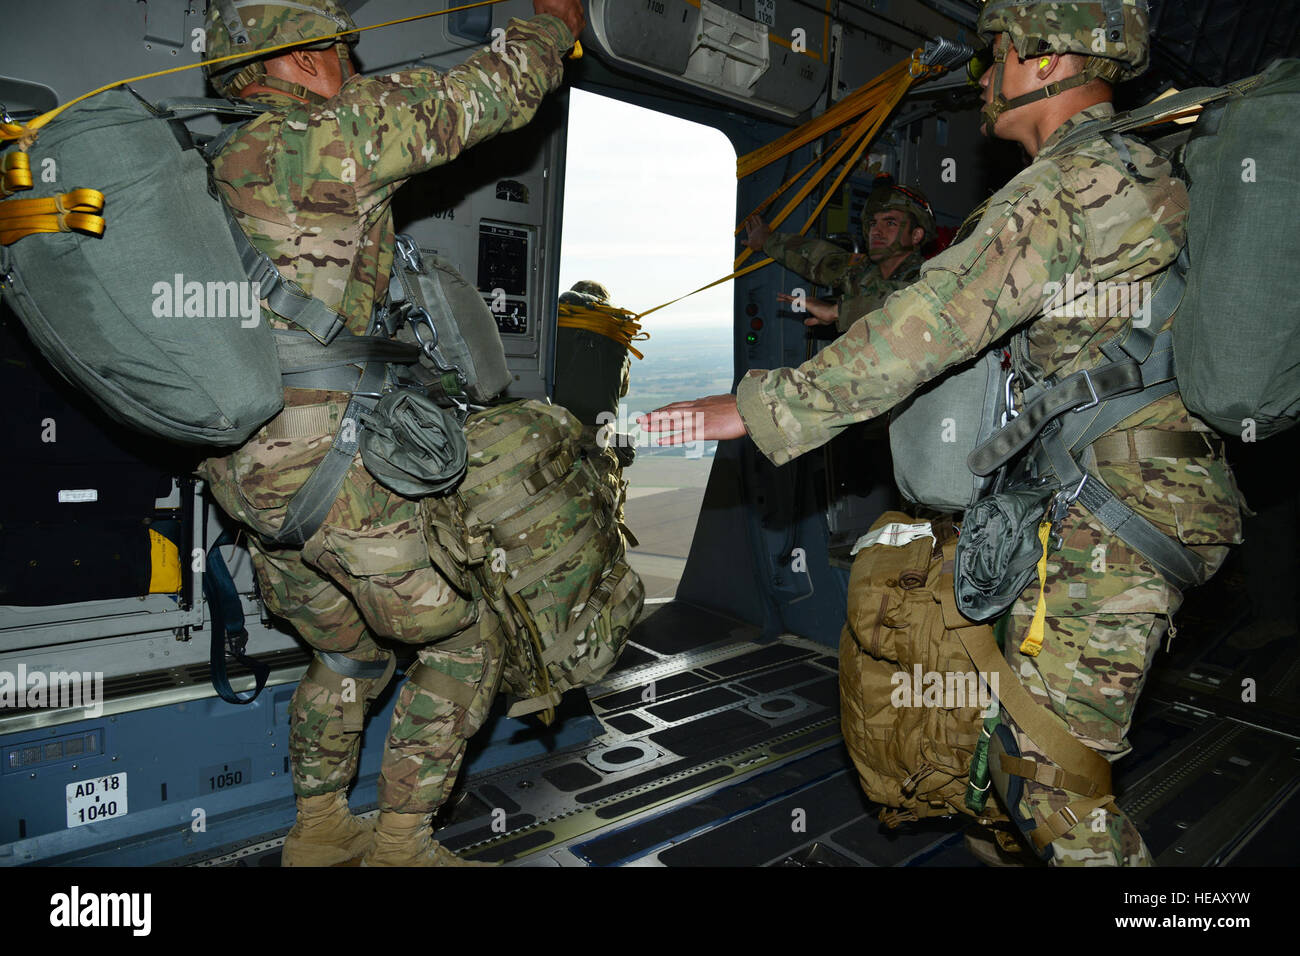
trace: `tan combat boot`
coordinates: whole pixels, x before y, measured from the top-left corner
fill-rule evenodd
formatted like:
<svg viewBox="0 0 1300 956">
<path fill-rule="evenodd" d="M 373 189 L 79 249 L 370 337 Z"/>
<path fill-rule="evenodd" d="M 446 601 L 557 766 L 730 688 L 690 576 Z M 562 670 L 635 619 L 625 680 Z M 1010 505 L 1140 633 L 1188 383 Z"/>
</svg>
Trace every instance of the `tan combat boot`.
<svg viewBox="0 0 1300 956">
<path fill-rule="evenodd" d="M 433 839 L 430 813 L 400 813 L 381 810 L 378 825 L 374 832 L 374 844 L 360 864 L 364 867 L 429 867 L 440 866 L 475 867 L 492 866 L 496 864 L 465 861 Z"/>
<path fill-rule="evenodd" d="M 297 821 L 285 839 L 280 866 L 315 866 L 320 867 L 358 865 L 362 857 L 370 848 L 373 838 L 373 823 L 358 820 L 350 813 L 345 791 L 341 790 L 317 796 L 297 797 Z"/>
</svg>

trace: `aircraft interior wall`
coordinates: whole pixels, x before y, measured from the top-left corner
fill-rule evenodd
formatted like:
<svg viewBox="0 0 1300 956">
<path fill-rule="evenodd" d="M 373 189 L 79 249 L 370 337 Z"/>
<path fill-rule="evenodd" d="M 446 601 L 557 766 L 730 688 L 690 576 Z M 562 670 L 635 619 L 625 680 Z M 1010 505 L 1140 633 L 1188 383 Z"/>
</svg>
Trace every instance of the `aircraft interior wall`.
<svg viewBox="0 0 1300 956">
<path fill-rule="evenodd" d="M 0 865 L 226 863 L 269 853 L 294 819 L 288 761 L 288 703 L 311 652 L 259 599 L 251 559 L 237 528 L 190 477 L 194 457 L 143 445 L 44 367 L 6 306 L 0 312 L 3 417 L 0 438 L 12 454 L 0 482 L 0 669 L 100 675 L 100 709 L 0 709 Z M 503 700 L 471 747 L 464 774 L 489 782 L 446 819 L 467 847 L 483 837 L 470 804 L 489 805 L 485 789 L 523 778 L 514 763 L 533 759 L 548 773 L 547 812 L 563 817 L 566 748 L 595 748 L 580 773 L 627 781 L 604 756 L 640 746 L 646 770 L 685 756 L 662 742 L 674 739 L 722 759 L 637 696 L 664 675 L 690 691 L 669 704 L 716 727 L 821 735 L 798 758 L 822 769 L 838 738 L 833 656 L 845 619 L 851 543 L 898 500 L 883 431 L 862 426 L 784 468 L 773 467 L 748 440 L 719 443 L 675 602 L 625 673 L 612 675 L 589 700 L 571 693 L 554 731 L 505 717 Z M 586 59 L 570 66 L 571 85 L 717 128 L 741 156 L 777 138 L 906 57 L 929 36 L 970 41 L 970 27 L 935 10 L 964 3 L 894 2 L 878 16 L 860 4 L 765 2 L 750 0 L 590 0 Z M 392 204 L 399 229 L 458 268 L 493 303 L 512 375 L 511 397 L 543 398 L 552 392 L 564 192 L 582 186 L 565 178 L 568 93 L 551 96 L 533 122 L 405 185 Z M 16 114 L 35 113 L 115 79 L 193 62 L 204 6 L 196 0 L 43 0 L 0 32 L 0 103 Z M 1019 148 L 985 142 L 962 79 L 953 76 L 914 88 L 809 230 L 854 249 L 861 241 L 860 209 L 877 170 L 924 191 L 946 236 L 1020 165 Z M 776 295 L 810 283 L 774 265 L 734 281 L 733 384 L 751 370 L 799 365 L 834 340 L 829 332 L 810 332 Z M 530 15 L 530 0 L 362 35 L 356 53 L 367 74 L 425 65 L 447 70 L 487 43 L 509 17 Z M 270 669 L 262 695 L 242 707 L 219 699 L 209 681 L 210 637 L 222 623 L 203 589 L 209 551 L 229 569 L 250 655 Z M 1220 704 L 1244 727 L 1252 716 L 1228 698 L 1239 670 L 1198 661 L 1160 679 L 1160 715 L 1182 747 L 1209 738 Z M 1294 704 L 1283 704 L 1259 727 L 1260 752 L 1286 772 L 1261 784 L 1259 831 L 1300 788 L 1274 736 L 1298 732 Z M 828 137 L 737 183 L 737 211 L 742 217 L 827 145 Z M 390 687 L 371 716 L 354 804 L 372 804 L 395 687 Z M 428 9 L 416 0 L 348 0 L 344 4 L 362 26 Z M 209 95 L 199 70 L 138 83 L 145 98 Z M 153 590 L 150 560 L 168 540 L 181 566 L 172 588 Z M 118 794 L 110 814 L 73 799 L 71 788 L 95 781 Z M 70 22 L 96 37 L 71 56 L 51 56 L 51 42 Z M 774 765 L 797 751 L 788 739 L 774 748 L 755 730 L 745 743 Z M 579 860 L 581 834 L 551 833 L 562 866 Z M 771 697 L 802 688 L 785 725 L 764 708 Z M 1163 794 L 1151 764 L 1130 772 L 1152 802 Z M 1295 495 L 1273 482 L 1268 503 L 1294 518 Z M 1208 862 L 1238 851 L 1235 834 L 1201 849 Z M 256 680 L 243 665 L 230 667 L 232 689 L 248 696 Z M 29 507 L 35 484 L 73 496 Z M 801 226 L 822 194 L 813 193 L 781 228 Z M 722 699 L 741 702 L 743 722 L 710 710 Z M 593 832 L 617 817 L 592 798 Z M 627 861 L 622 844 L 589 854 L 591 860 Z M 695 42 L 703 4 L 715 44 Z M 1288 658 L 1278 665 L 1293 694 L 1299 671 Z M 510 826 L 533 827 L 523 795 Z M 786 38 L 803 29 L 809 46 L 800 52 Z M 205 117 L 191 127 L 211 136 L 219 124 Z M 659 737 L 633 740 L 637 720 Z M 795 784 L 781 777 L 765 800 Z M 684 292 L 664 277 L 665 298 Z M 611 783 L 600 800 L 622 800 Z M 1255 550 L 1245 567 L 1267 563 Z"/>
</svg>

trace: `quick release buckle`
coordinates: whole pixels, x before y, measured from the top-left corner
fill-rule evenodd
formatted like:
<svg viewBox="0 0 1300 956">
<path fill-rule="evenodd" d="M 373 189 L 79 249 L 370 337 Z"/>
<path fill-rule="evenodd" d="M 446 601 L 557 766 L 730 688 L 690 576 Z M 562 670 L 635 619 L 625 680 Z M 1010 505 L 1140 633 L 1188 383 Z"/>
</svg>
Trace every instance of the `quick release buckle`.
<svg viewBox="0 0 1300 956">
<path fill-rule="evenodd" d="M 1048 519 L 1051 526 L 1050 543 L 1053 551 L 1059 551 L 1063 546 L 1063 540 L 1060 530 L 1062 524 L 1070 508 L 1079 497 L 1089 476 L 1085 473 L 1076 487 L 1068 495 L 1064 489 L 1058 490 L 1049 508 Z"/>
<path fill-rule="evenodd" d="M 425 270 L 420 252 L 413 238 L 405 234 L 398 234 L 396 238 L 396 252 L 403 262 L 411 271 L 423 274 Z"/>
</svg>

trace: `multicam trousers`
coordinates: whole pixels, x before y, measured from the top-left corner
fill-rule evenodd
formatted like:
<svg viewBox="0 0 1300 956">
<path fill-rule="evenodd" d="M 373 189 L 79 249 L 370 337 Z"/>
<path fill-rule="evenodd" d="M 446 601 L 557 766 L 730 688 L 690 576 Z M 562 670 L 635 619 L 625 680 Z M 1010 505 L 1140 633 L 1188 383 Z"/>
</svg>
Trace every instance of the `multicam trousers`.
<svg viewBox="0 0 1300 956">
<path fill-rule="evenodd" d="M 1182 603 L 1182 593 L 1166 583 L 1152 565 L 1118 539 L 1104 532 L 1092 517 L 1076 503 L 1061 526 L 1063 547 L 1049 556 L 1044 644 L 1036 656 L 1020 652 L 1038 601 L 1038 581 L 1034 580 L 1013 606 L 1006 641 L 1005 657 L 1031 695 L 1055 714 L 1076 738 L 1112 761 L 1130 751 L 1125 738 L 1148 673 L 1172 615 Z M 1126 504 L 1200 555 L 1212 575 L 1226 559 L 1229 544 L 1241 542 L 1236 488 L 1222 459 L 1152 459 L 1106 464 L 1102 478 Z M 1151 856 L 1135 826 L 1125 815 L 1099 810 L 1052 844 L 1053 865 L 1151 865 Z M 1020 810 L 1039 823 L 1074 799 L 1064 791 L 1027 780 Z M 1004 710 L 1001 718 L 1011 725 L 1023 756 L 1038 762 L 1051 763 Z"/>
<path fill-rule="evenodd" d="M 399 692 L 387 738 L 378 788 L 380 809 L 408 812 L 431 812 L 445 800 L 453 788 L 467 740 L 485 720 L 500 679 L 502 656 L 495 630 L 479 632 L 480 606 L 452 586 L 432 562 L 424 537 L 417 503 L 385 490 L 372 479 L 357 457 L 325 522 L 300 551 L 270 547 L 250 535 L 248 543 L 263 598 L 271 611 L 287 620 L 311 647 L 359 661 L 386 660 L 390 655 L 375 638 L 418 645 L 419 664 L 450 677 L 465 691 L 452 700 L 408 679 Z M 292 699 L 290 750 L 295 792 L 303 797 L 346 788 L 356 776 L 360 746 L 358 706 L 383 689 L 379 680 L 351 679 L 315 664 L 304 677 Z M 274 441 L 261 434 L 234 454 L 205 462 L 203 471 L 217 500 L 230 515 L 250 526 L 277 524 L 285 502 L 304 477 L 282 466 L 285 458 L 309 457 L 302 441 Z M 283 478 L 288 490 L 278 494 L 275 479 Z"/>
</svg>

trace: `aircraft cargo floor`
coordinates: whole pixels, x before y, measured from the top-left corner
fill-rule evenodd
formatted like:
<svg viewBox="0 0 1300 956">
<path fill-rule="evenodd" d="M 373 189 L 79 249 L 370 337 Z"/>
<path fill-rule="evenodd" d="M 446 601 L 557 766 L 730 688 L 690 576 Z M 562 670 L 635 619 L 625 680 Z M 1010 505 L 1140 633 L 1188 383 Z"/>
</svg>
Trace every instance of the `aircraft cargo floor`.
<svg viewBox="0 0 1300 956">
<path fill-rule="evenodd" d="M 682 603 L 660 605 L 639 623 L 618 670 L 590 691 L 591 705 L 606 733 L 578 747 L 469 776 L 440 821 L 439 840 L 468 858 L 523 866 L 853 866 L 979 866 L 963 845 L 966 817 L 931 819 L 888 830 L 876 820 L 877 808 L 863 797 L 839 733 L 836 659 L 826 646 L 792 637 L 763 642 L 755 628 Z M 1296 840 L 1296 794 L 1300 787 L 1293 705 L 1272 706 L 1263 698 L 1248 715 L 1205 692 L 1208 666 L 1224 686 L 1260 652 L 1251 650 L 1232 670 L 1222 639 L 1187 640 L 1154 671 L 1130 737 L 1135 752 L 1116 765 L 1119 802 L 1140 826 L 1158 865 L 1288 864 Z M 203 865 L 276 866 L 282 836 L 205 860 Z M 1282 656 L 1271 673 L 1293 682 L 1297 670 L 1294 640 L 1263 651 Z M 1195 619 L 1183 631 L 1230 633 L 1233 622 Z"/>
</svg>

